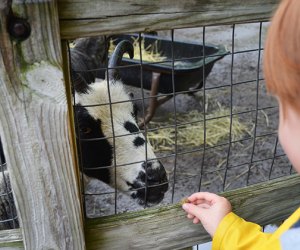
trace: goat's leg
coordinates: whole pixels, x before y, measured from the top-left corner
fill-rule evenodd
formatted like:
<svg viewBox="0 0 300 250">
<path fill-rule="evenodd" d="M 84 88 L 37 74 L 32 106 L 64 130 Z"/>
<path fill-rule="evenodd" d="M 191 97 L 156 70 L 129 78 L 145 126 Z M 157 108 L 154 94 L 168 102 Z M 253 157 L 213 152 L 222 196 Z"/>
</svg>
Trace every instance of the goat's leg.
<svg viewBox="0 0 300 250">
<path fill-rule="evenodd" d="M 160 79 L 161 74 L 156 72 L 152 72 L 152 78 L 150 94 L 149 107 L 148 107 L 145 115 L 143 120 L 139 123 L 140 128 L 142 128 L 151 120 L 155 113 L 157 106 L 158 101 L 157 98 L 158 90 Z"/>
<path fill-rule="evenodd" d="M 151 89 L 150 94 L 149 107 L 148 107 L 144 118 L 142 122 L 139 123 L 139 127 L 142 128 L 147 124 L 148 124 L 153 117 L 155 113 L 157 108 L 164 103 L 169 100 L 174 96 L 172 95 L 165 96 L 159 99 L 158 98 L 157 93 L 158 95 L 158 88 L 160 83 L 160 79 L 161 73 L 153 72 L 152 75 Z"/>
</svg>

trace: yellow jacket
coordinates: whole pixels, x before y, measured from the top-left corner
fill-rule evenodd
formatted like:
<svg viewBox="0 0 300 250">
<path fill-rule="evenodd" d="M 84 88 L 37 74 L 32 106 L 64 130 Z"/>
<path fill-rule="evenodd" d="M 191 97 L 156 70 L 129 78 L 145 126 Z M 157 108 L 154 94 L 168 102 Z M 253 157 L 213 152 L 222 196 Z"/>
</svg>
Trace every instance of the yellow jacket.
<svg viewBox="0 0 300 250">
<path fill-rule="evenodd" d="M 254 223 L 248 222 L 244 220 L 232 212 L 225 216 L 218 227 L 216 232 L 213 238 L 212 246 L 212 250 L 253 250 L 251 249 L 260 250 L 270 250 L 285 249 L 287 248 L 282 247 L 281 238 L 284 234 L 289 234 L 292 230 L 293 225 L 300 219 L 300 207 L 273 233 L 263 233 L 261 227 Z M 300 245 L 297 244 L 297 246 L 288 249 L 300 249 Z M 299 233 L 297 231 L 298 237 L 295 238 L 300 238 Z"/>
</svg>

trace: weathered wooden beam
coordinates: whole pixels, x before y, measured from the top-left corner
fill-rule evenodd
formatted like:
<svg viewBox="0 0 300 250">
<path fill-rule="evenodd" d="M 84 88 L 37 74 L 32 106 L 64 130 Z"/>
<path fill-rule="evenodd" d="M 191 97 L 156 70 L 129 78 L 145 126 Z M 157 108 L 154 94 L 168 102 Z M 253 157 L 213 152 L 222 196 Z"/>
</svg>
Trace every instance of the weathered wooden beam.
<svg viewBox="0 0 300 250">
<path fill-rule="evenodd" d="M 153 30 L 161 30 L 190 27 L 196 27 L 215 24 L 227 24 L 247 22 L 253 22 L 269 20 L 275 8 L 280 0 L 246 0 L 242 1 L 234 0 L 187 0 L 183 1 L 165 0 L 156 0 L 152 1 L 142 0 L 116 0 L 112 1 L 100 0 L 58 0 L 58 7 L 60 23 L 60 30 L 62 38 L 69 39 L 80 37 L 97 35 L 125 33 L 132 32 L 143 32 Z"/>
<path fill-rule="evenodd" d="M 21 231 L 20 229 L 13 229 L 11 230 L 1 230 L 0 233 L 0 248 L 9 247 L 10 250 L 11 250 L 18 249 L 16 250 L 24 249 L 22 236 Z"/>
<path fill-rule="evenodd" d="M 88 250 L 105 249 L 126 249 L 130 250 L 139 249 L 180 249 L 210 240 L 210 238 L 201 225 L 194 225 L 191 221 L 186 218 L 186 215 L 182 209 L 180 204 L 176 204 L 152 209 L 148 209 L 137 212 L 126 213 L 97 219 L 92 219 L 87 221 L 85 230 L 87 247 Z M 289 216 L 300 204 L 300 176 L 294 175 L 232 191 L 222 194 L 230 200 L 236 213 L 246 219 L 260 224 L 265 225 L 283 220 Z"/>
<path fill-rule="evenodd" d="M 134 249 L 180 249 L 208 241 L 210 238 L 201 225 L 194 225 L 186 218 L 185 214 L 181 208 L 181 204 L 175 204 L 167 206 L 122 214 L 114 216 L 109 216 L 96 219 L 89 219 L 86 224 L 86 230 L 85 230 L 87 246 L 87 250 L 102 249 Z M 289 216 L 300 205 L 300 176 L 294 175 L 288 177 L 284 177 L 267 182 L 254 185 L 237 190 L 226 192 L 222 194 L 230 200 L 233 206 L 233 210 L 239 215 L 248 220 L 264 225 L 280 222 Z M 22 239 L 20 231 L 17 229 L 0 232 L 0 247 L 7 246 L 15 246 L 16 242 L 18 247 Z"/>
<path fill-rule="evenodd" d="M 79 194 L 68 135 L 66 93 L 64 85 L 62 70 L 61 42 L 56 0 L 37 0 L 9 1 L 0 1 L 0 132 L 20 222 L 23 242 L 25 249 L 35 250 L 46 249 L 85 249 L 82 215 L 79 198 Z M 32 29 L 28 40 L 20 41 L 12 38 L 12 34 L 7 31 L 8 24 L 12 24 L 17 34 L 23 31 L 22 25 L 16 21 L 15 17 L 26 19 Z"/>
</svg>

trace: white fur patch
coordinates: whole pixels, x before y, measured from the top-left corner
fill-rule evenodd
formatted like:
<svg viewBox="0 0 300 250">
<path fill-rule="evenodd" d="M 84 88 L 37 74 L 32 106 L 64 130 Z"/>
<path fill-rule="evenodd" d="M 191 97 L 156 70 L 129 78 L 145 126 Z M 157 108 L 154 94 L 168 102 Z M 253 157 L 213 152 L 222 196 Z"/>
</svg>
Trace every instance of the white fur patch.
<svg viewBox="0 0 300 250">
<path fill-rule="evenodd" d="M 145 144 L 141 146 L 137 147 L 133 144 L 134 139 L 138 136 L 145 139 L 142 133 L 129 134 L 131 133 L 124 128 L 125 121 L 128 121 L 138 126 L 133 116 L 133 105 L 130 97 L 126 92 L 123 86 L 122 82 L 118 81 L 109 85 L 109 90 L 106 79 L 93 83 L 90 87 L 91 90 L 86 94 L 76 94 L 75 101 L 83 106 L 92 105 L 98 105 L 100 106 L 85 107 L 93 118 L 101 120 L 102 131 L 107 138 L 111 145 L 115 145 L 114 155 L 117 167 L 117 187 L 122 190 L 128 190 L 127 182 L 133 183 L 140 172 L 145 170 L 142 167 L 142 163 L 147 160 L 156 159 L 156 157 L 150 144 L 147 144 L 147 155 Z M 155 168 L 159 167 L 158 161 L 154 160 L 151 167 Z M 112 178 L 111 182 L 114 186 L 114 167 L 111 173 Z M 114 130 L 112 130 L 112 116 Z M 128 164 L 124 166 L 120 166 L 118 165 Z M 110 98 L 112 103 L 110 106 Z"/>
</svg>

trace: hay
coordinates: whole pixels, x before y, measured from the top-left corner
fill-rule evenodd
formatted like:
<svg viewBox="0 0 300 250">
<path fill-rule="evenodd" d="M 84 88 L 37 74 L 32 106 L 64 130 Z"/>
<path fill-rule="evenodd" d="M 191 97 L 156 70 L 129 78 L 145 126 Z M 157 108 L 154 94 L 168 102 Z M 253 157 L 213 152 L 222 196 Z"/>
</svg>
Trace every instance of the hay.
<svg viewBox="0 0 300 250">
<path fill-rule="evenodd" d="M 176 132 L 175 129 L 174 121 L 171 117 L 165 122 L 151 122 L 151 128 L 161 128 L 154 131 L 149 131 L 147 135 L 149 140 L 155 151 L 173 151 L 175 143 L 178 147 L 193 148 L 204 145 L 204 139 L 207 146 L 213 146 L 225 140 L 228 141 L 230 132 L 230 110 L 220 107 L 218 110 L 206 116 L 206 122 L 205 127 L 206 132 L 204 136 L 204 119 L 203 114 L 195 110 L 185 114 L 178 114 L 176 124 L 186 124 L 184 125 L 177 125 Z M 236 114 L 232 118 L 231 139 L 232 141 L 240 139 L 246 134 L 250 134 L 250 129 L 245 124 L 241 123 Z"/>
<path fill-rule="evenodd" d="M 167 59 L 167 57 L 162 56 L 162 53 L 158 51 L 157 41 L 155 41 L 155 43 L 148 45 L 145 49 L 145 43 L 144 38 L 142 38 L 141 43 L 142 56 L 142 60 L 145 61 L 152 62 L 163 61 Z M 139 42 L 139 38 L 132 37 L 133 41 L 134 53 L 134 59 L 139 60 L 141 60 L 140 49 Z M 114 40 L 110 40 L 109 53 L 110 54 L 112 54 L 115 48 Z M 126 58 L 130 58 L 128 54 L 124 54 L 125 59 Z"/>
</svg>

